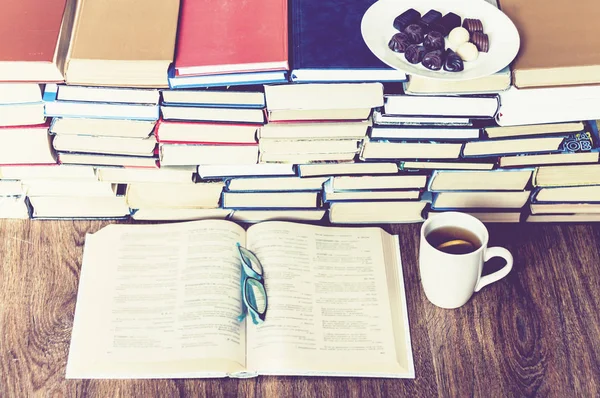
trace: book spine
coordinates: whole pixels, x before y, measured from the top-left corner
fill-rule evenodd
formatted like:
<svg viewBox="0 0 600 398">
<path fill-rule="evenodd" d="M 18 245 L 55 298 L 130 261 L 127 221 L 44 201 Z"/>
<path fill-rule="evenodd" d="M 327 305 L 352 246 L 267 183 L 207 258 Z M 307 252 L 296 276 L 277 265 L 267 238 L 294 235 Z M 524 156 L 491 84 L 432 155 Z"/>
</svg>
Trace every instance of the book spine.
<svg viewBox="0 0 600 398">
<path fill-rule="evenodd" d="M 49 84 L 46 84 L 42 98 L 43 102 L 53 102 L 57 100 L 58 89 L 58 85 L 53 83 Z"/>
<path fill-rule="evenodd" d="M 49 135 L 56 135 L 56 134 L 53 130 L 54 125 L 57 120 L 61 118 L 54 117 L 49 119 L 51 120 L 49 124 L 48 131 Z"/>
<path fill-rule="evenodd" d="M 254 84 L 266 84 L 289 83 L 288 71 L 276 71 L 266 76 L 264 72 L 259 72 L 243 74 L 208 75 L 209 79 L 204 76 L 181 77 L 175 76 L 168 78 L 170 89 L 201 88 L 199 87 L 213 87 L 230 86 Z M 213 76 L 219 76 L 221 79 L 215 81 Z M 274 73 L 278 76 L 273 76 Z"/>
<path fill-rule="evenodd" d="M 204 102 L 205 103 L 194 103 L 176 102 L 162 101 L 161 105 L 165 107 L 186 107 L 193 108 L 197 107 L 206 108 L 215 108 L 250 109 L 263 109 L 265 105 L 258 105 L 236 104 L 228 104 Z"/>
<path fill-rule="evenodd" d="M 290 34 L 288 38 L 290 52 L 289 50 L 290 61 L 290 74 L 289 79 L 294 80 L 294 69 L 298 69 L 302 65 L 301 54 L 301 32 L 302 21 L 303 16 L 301 4 L 301 0 L 291 0 L 287 3 L 289 4 L 288 12 L 289 30 Z"/>
<path fill-rule="evenodd" d="M 433 170 L 430 177 L 428 179 L 427 185 L 426 187 L 427 191 L 432 192 L 433 192 L 432 188 L 433 182 L 437 176 L 439 172 L 439 170 Z"/>
<path fill-rule="evenodd" d="M 492 116 L 491 116 L 494 120 L 500 111 L 501 103 L 500 99 L 500 95 L 495 95 L 495 96 L 497 103 L 496 110 Z"/>
</svg>

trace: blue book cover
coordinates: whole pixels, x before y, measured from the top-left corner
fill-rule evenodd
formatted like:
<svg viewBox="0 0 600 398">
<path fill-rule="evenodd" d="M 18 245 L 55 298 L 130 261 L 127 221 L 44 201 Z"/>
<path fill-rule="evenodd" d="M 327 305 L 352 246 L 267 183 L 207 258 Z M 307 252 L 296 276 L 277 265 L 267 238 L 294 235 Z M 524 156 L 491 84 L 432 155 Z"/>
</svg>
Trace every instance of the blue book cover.
<svg viewBox="0 0 600 398">
<path fill-rule="evenodd" d="M 290 4 L 290 20 L 291 32 L 290 39 L 291 65 L 292 69 L 291 76 L 292 81 L 305 82 L 321 82 L 374 81 L 407 81 L 405 73 L 390 67 L 383 63 L 372 53 L 363 40 L 361 32 L 361 21 L 365 12 L 377 0 L 324 0 L 318 1 L 292 0 Z"/>
<path fill-rule="evenodd" d="M 598 128 L 598 121 L 592 120 L 588 121 L 584 121 L 584 131 L 583 131 L 567 136 L 561 148 L 565 152 L 574 152 L 591 151 L 596 152 L 600 151 L 600 134 Z"/>
<path fill-rule="evenodd" d="M 206 87 L 229 86 L 248 85 L 286 83 L 288 82 L 288 75 L 287 71 L 274 71 L 254 72 L 234 73 L 186 76 L 176 76 L 172 67 L 168 74 L 169 88 L 174 89 L 195 88 Z"/>
</svg>

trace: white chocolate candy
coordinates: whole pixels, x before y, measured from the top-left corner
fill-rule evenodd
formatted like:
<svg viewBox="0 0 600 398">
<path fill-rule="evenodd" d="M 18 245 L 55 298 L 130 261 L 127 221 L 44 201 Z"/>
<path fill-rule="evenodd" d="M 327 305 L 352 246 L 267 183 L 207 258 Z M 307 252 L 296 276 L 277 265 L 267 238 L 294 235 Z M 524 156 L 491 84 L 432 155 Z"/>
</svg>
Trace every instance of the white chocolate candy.
<svg viewBox="0 0 600 398">
<path fill-rule="evenodd" d="M 462 44 L 468 42 L 470 38 L 470 34 L 465 28 L 461 27 L 455 27 L 449 34 L 448 39 L 450 43 L 453 48 L 458 48 Z"/>
<path fill-rule="evenodd" d="M 477 48 L 473 43 L 468 42 L 462 44 L 457 48 L 456 53 L 461 57 L 463 61 L 467 62 L 476 60 L 478 58 L 478 54 L 479 52 Z"/>
</svg>

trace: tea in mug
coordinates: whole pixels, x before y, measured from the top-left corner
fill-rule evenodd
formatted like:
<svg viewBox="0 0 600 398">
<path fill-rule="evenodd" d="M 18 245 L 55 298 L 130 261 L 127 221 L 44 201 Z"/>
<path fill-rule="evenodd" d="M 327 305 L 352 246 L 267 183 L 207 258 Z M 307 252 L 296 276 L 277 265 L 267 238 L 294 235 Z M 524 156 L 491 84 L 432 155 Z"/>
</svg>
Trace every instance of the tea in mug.
<svg viewBox="0 0 600 398">
<path fill-rule="evenodd" d="M 452 226 L 444 226 L 436 229 L 430 232 L 426 237 L 427 242 L 436 249 L 449 254 L 459 255 L 471 253 L 479 249 L 482 244 L 477 235 L 471 231 L 460 227 Z"/>
</svg>

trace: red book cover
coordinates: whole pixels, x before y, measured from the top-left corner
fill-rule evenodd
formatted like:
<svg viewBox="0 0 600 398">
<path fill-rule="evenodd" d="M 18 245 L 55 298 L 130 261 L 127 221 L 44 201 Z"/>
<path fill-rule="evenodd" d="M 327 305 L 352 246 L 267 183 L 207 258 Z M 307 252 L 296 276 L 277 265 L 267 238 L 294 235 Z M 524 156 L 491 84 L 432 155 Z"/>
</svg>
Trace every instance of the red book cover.
<svg viewBox="0 0 600 398">
<path fill-rule="evenodd" d="M 234 142 L 212 141 L 185 141 L 177 140 L 179 141 L 171 140 L 166 140 L 159 143 L 165 144 L 188 145 L 192 145 L 215 146 L 259 146 L 258 142 L 253 143 L 241 142 Z"/>
<path fill-rule="evenodd" d="M 0 126 L 0 131 L 5 130 L 24 130 L 39 129 L 43 129 L 48 130 L 50 126 L 50 122 L 48 118 L 45 123 L 41 124 L 31 125 L 26 125 L 4 126 Z"/>
<path fill-rule="evenodd" d="M 241 1 L 231 0 L 182 0 L 175 63 L 175 72 L 177 76 L 190 75 L 200 75 L 220 73 L 255 72 L 273 70 L 288 70 L 288 17 L 287 0 L 245 0 Z"/>
<path fill-rule="evenodd" d="M 64 13 L 69 0 L 11 0 L 2 2 L 2 12 L 0 12 L 0 56 L 0 63 L 26 62 L 31 63 L 43 63 L 52 66 L 57 62 L 55 55 L 58 49 Z M 2 75 L 0 80 L 32 80 L 26 75 L 22 78 Z"/>
</svg>

